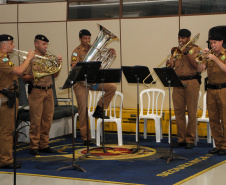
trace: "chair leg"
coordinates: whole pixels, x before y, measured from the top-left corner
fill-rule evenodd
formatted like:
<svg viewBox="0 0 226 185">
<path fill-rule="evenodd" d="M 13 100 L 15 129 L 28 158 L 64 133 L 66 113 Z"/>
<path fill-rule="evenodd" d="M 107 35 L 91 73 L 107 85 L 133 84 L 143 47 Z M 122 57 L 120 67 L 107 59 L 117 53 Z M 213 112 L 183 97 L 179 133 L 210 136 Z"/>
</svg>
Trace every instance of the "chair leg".
<svg viewBox="0 0 226 185">
<path fill-rule="evenodd" d="M 143 123 L 144 127 L 143 125 L 144 130 L 143 135 L 144 133 L 144 139 L 147 139 L 147 119 L 144 119 L 144 125 Z"/>
<path fill-rule="evenodd" d="M 118 140 L 118 145 L 121 146 L 123 145 L 122 135 L 122 131 L 121 120 L 120 120 L 116 122 L 117 126 Z"/>
<path fill-rule="evenodd" d="M 207 122 L 207 143 L 211 143 L 211 131 L 209 122 Z"/>
<path fill-rule="evenodd" d="M 100 146 L 100 137 L 101 125 L 101 121 L 99 118 L 97 121 L 97 125 L 96 138 L 96 145 L 99 146 Z"/>
<path fill-rule="evenodd" d="M 160 119 L 153 120 L 155 121 L 155 126 L 156 138 L 156 142 L 161 142 L 161 130 Z"/>
<path fill-rule="evenodd" d="M 90 123 L 91 137 L 93 139 L 95 139 L 95 118 L 91 116 L 90 119 Z"/>
</svg>

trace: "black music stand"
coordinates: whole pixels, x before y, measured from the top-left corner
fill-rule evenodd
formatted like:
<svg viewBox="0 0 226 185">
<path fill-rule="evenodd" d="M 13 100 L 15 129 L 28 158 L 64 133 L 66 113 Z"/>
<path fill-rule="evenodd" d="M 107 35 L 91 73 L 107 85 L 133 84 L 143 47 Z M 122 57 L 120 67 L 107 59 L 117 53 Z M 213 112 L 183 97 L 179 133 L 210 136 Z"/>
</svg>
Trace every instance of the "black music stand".
<svg viewBox="0 0 226 185">
<path fill-rule="evenodd" d="M 137 130 L 138 135 L 137 138 L 137 148 L 132 148 L 133 154 L 139 151 L 140 150 L 139 141 L 139 107 L 139 83 L 143 83 L 143 81 L 150 73 L 148 67 L 144 66 L 122 66 L 122 69 L 124 74 L 126 78 L 128 83 L 137 83 L 137 123 L 138 121 Z M 151 83 L 153 80 L 152 75 L 151 75 L 146 79 L 147 83 Z"/>
<path fill-rule="evenodd" d="M 102 62 L 98 61 L 93 61 L 91 62 L 78 62 L 76 66 L 81 66 L 82 68 L 76 80 L 76 82 L 83 81 L 85 82 L 86 92 L 86 115 L 87 133 L 87 153 L 77 159 L 79 160 L 84 157 L 95 156 L 101 158 L 101 157 L 96 155 L 90 154 L 89 149 L 89 143 L 90 145 L 89 136 L 89 131 L 88 114 L 88 87 L 87 89 L 88 83 L 96 83 L 95 80 L 97 77 L 98 72 L 100 68 Z"/>
<path fill-rule="evenodd" d="M 60 89 L 66 89 L 71 88 L 72 105 L 72 146 L 73 158 L 72 165 L 59 168 L 57 171 L 63 170 L 64 169 L 71 168 L 80 170 L 84 172 L 86 172 L 86 170 L 85 170 L 81 167 L 75 163 L 75 156 L 74 152 L 75 148 L 74 135 L 74 114 L 73 97 L 73 86 L 75 82 L 78 75 L 79 74 L 82 67 L 80 65 L 79 67 L 75 67 L 70 71 L 69 75 L 64 84 L 62 88 Z"/>
<path fill-rule="evenodd" d="M 172 127 L 171 110 L 171 98 L 170 87 L 184 87 L 183 83 L 181 81 L 175 72 L 173 68 L 166 67 L 162 68 L 154 68 L 154 70 L 164 86 L 169 88 L 169 108 L 170 126 L 170 152 L 169 156 L 164 156 L 160 158 L 167 159 L 167 163 L 174 159 L 179 159 L 186 160 L 186 158 L 180 156 L 173 153 L 172 148 Z"/>
<path fill-rule="evenodd" d="M 104 142 L 105 142 L 104 125 L 104 97 L 103 99 L 104 93 L 103 84 L 106 83 L 119 83 L 121 80 L 121 69 L 102 69 L 100 70 L 99 71 L 97 77 L 95 81 L 97 83 L 102 83 L 102 106 L 103 110 L 102 115 L 102 139 L 101 137 L 102 146 L 101 148 L 103 149 L 104 153 L 107 153 Z M 106 120 L 107 122 L 107 119 Z"/>
</svg>

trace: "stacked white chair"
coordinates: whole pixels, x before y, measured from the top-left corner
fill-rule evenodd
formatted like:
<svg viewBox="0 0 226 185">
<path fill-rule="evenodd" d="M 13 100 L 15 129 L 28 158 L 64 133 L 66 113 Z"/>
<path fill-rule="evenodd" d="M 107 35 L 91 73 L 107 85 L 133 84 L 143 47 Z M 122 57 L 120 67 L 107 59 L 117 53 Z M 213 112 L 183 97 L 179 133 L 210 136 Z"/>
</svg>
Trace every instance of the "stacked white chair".
<svg viewBox="0 0 226 185">
<path fill-rule="evenodd" d="M 115 92 L 115 96 L 113 97 L 108 109 L 106 111 L 106 116 L 108 111 L 109 112 L 108 116 L 109 114 L 110 119 L 104 119 L 104 122 L 115 122 L 117 125 L 117 131 L 118 141 L 118 145 L 121 146 L 123 145 L 122 132 L 122 110 L 123 98 L 123 94 L 121 92 L 117 91 Z M 100 138 L 102 129 L 101 125 L 102 123 L 102 119 L 98 117 L 97 122 L 96 140 L 96 145 L 99 146 L 100 146 Z M 117 108 L 120 108 L 119 109 L 119 113 L 117 117 L 117 113 L 116 115 Z M 119 104 L 119 107 L 116 105 Z"/>
<path fill-rule="evenodd" d="M 147 120 L 150 119 L 154 120 L 155 124 L 156 142 L 160 142 L 163 137 L 162 136 L 162 126 L 161 121 L 163 109 L 163 105 L 165 96 L 165 91 L 160 89 L 150 88 L 152 89 L 147 89 L 143 90 L 140 94 L 140 108 L 139 121 L 142 119 L 144 119 L 144 139 L 147 139 Z M 144 101 L 146 101 L 146 99 L 144 99 L 147 95 L 148 100 L 147 101 L 147 114 L 144 114 L 145 108 Z M 138 141 L 138 120 L 136 120 L 136 141 Z"/>
</svg>

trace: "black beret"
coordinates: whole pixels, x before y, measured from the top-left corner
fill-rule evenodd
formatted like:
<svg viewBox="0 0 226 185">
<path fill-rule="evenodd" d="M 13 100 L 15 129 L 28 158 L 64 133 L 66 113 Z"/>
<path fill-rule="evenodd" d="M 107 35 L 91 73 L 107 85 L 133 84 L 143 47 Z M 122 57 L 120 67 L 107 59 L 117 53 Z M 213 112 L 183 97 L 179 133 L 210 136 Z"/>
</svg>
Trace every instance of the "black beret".
<svg viewBox="0 0 226 185">
<path fill-rule="evenodd" d="M 81 31 L 80 29 L 79 36 L 81 39 L 83 35 L 90 36 L 91 36 L 91 34 L 88 30 L 84 29 L 82 29 Z"/>
<path fill-rule="evenodd" d="M 39 34 L 35 36 L 35 39 L 41 40 L 47 42 L 49 42 L 48 38 L 46 36 Z"/>
<path fill-rule="evenodd" d="M 191 32 L 187 29 L 180 29 L 179 34 L 178 32 L 178 36 L 185 37 L 190 37 L 191 36 Z"/>
<path fill-rule="evenodd" d="M 9 41 L 14 39 L 11 35 L 3 34 L 1 35 L 0 36 L 0 41 Z"/>
<path fill-rule="evenodd" d="M 209 40 L 215 40 L 220 41 L 224 39 L 223 36 L 219 33 L 216 32 L 214 33 L 209 36 Z"/>
</svg>

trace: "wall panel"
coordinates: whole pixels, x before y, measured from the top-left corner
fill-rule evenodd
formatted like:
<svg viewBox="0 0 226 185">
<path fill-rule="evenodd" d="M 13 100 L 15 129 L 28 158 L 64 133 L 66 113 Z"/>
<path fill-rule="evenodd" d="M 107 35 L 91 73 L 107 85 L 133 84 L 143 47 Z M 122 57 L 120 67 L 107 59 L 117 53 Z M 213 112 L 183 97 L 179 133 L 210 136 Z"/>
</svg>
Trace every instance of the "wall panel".
<svg viewBox="0 0 226 185">
<path fill-rule="evenodd" d="M 162 18 L 140 19 L 123 19 L 122 22 L 122 59 L 122 65 L 131 66 L 140 65 L 147 66 L 152 73 L 153 68 L 158 66 L 170 52 L 171 48 L 178 45 L 177 37 L 178 29 L 178 17 L 172 17 L 170 18 Z M 137 87 L 136 84 L 128 84 L 123 74 L 122 87 L 122 91 L 124 95 L 124 107 L 131 108 L 137 107 L 136 106 Z M 167 88 L 163 87 L 162 83 L 158 80 L 156 85 L 151 85 L 150 88 L 159 88 L 163 89 L 168 92 Z M 168 93 L 166 93 L 166 99 L 164 107 L 168 109 Z M 142 84 L 140 84 L 140 91 L 144 90 L 145 86 Z M 164 64 L 162 67 L 166 65 Z"/>
<path fill-rule="evenodd" d="M 3 21 L 3 23 L 8 22 L 17 22 L 17 5 L 0 5 L 0 20 L 1 24 Z"/>
<path fill-rule="evenodd" d="M 19 14 L 18 21 L 21 22 L 33 22 L 52 21 L 66 21 L 67 3 L 65 2 L 60 2 L 56 3 L 46 3 L 28 4 L 19 4 Z"/>
</svg>

